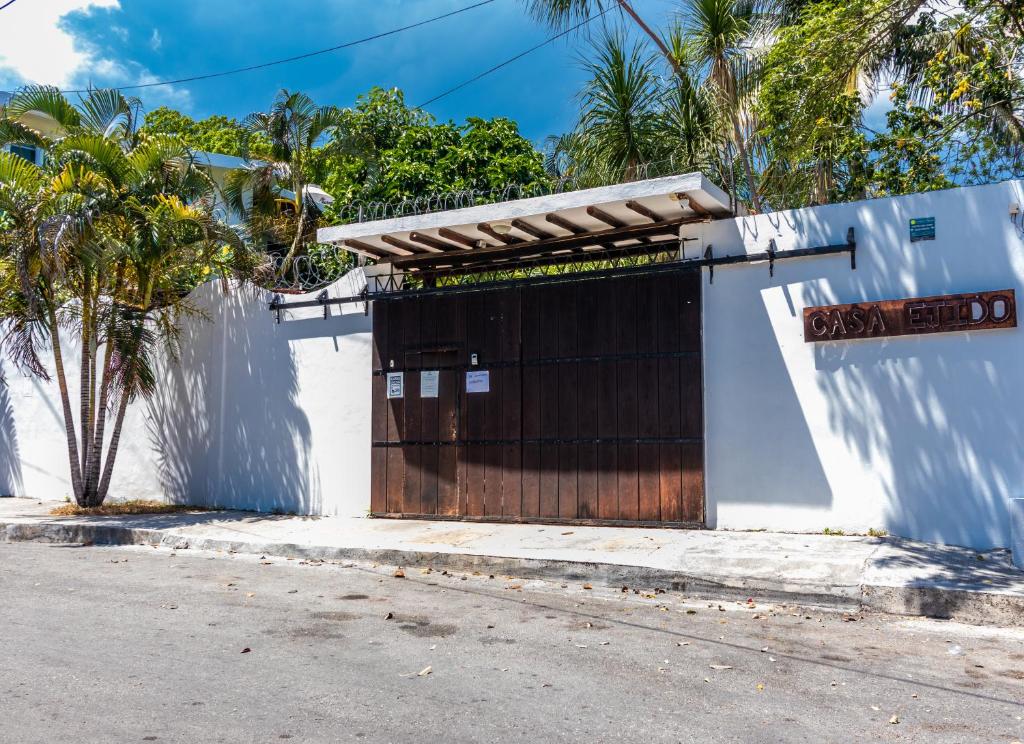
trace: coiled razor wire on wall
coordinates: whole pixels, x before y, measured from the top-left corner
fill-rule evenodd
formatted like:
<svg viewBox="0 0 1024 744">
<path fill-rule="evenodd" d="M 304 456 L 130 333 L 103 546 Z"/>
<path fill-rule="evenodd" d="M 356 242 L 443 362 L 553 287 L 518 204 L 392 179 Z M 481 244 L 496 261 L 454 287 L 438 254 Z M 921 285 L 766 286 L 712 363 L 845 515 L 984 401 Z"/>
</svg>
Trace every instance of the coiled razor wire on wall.
<svg viewBox="0 0 1024 744">
<path fill-rule="evenodd" d="M 518 200 L 680 174 L 680 164 L 674 157 L 633 166 L 628 175 L 621 169 L 610 169 L 602 173 L 590 170 L 584 175 L 577 174 L 554 177 L 547 181 L 524 184 L 515 183 L 492 189 L 464 189 L 390 201 L 352 201 L 338 210 L 339 224 L 361 223 L 447 211 L 500 202 Z M 279 273 L 285 257 L 283 253 L 272 254 L 275 280 L 268 289 L 286 292 L 311 292 L 335 282 L 352 267 L 351 254 L 341 246 L 318 244 L 313 255 L 297 255 L 285 275 Z"/>
</svg>

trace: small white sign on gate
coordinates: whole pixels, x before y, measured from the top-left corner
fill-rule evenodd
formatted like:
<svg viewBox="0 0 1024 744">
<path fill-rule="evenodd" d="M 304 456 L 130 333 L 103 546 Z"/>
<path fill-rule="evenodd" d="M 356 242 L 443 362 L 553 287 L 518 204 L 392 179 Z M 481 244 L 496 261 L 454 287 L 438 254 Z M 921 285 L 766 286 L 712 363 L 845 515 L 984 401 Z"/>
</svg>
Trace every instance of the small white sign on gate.
<svg viewBox="0 0 1024 744">
<path fill-rule="evenodd" d="M 439 386 L 439 370 L 424 370 L 420 372 L 420 382 L 421 398 L 438 398 Z"/>
<path fill-rule="evenodd" d="M 481 371 L 466 371 L 466 393 L 485 393 L 489 392 L 489 370 L 483 370 Z"/>
<path fill-rule="evenodd" d="M 389 372 L 387 375 L 387 399 L 400 399 L 404 397 L 404 372 Z"/>
</svg>

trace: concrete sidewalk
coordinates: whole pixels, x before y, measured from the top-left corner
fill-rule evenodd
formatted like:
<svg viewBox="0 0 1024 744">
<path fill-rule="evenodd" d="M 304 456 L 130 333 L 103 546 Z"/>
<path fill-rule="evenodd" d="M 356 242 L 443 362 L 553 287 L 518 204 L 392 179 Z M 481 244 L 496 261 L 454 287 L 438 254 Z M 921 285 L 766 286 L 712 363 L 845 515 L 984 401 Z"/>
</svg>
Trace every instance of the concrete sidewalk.
<svg viewBox="0 0 1024 744">
<path fill-rule="evenodd" d="M 933 545 L 896 538 L 845 537 L 798 534 L 505 524 L 328 517 L 300 517 L 225 511 L 115 517 L 52 517 L 49 512 L 58 502 L 0 498 L 0 541 L 33 541 L 106 544 L 137 544 L 313 559 L 365 561 L 401 566 L 426 566 L 520 576 L 677 590 L 699 597 L 746 598 L 818 604 L 849 610 L 864 608 L 897 614 L 926 615 L 1004 626 L 1024 626 L 1024 573 L 1013 567 L 1008 550 L 980 553 L 966 548 Z"/>
</svg>

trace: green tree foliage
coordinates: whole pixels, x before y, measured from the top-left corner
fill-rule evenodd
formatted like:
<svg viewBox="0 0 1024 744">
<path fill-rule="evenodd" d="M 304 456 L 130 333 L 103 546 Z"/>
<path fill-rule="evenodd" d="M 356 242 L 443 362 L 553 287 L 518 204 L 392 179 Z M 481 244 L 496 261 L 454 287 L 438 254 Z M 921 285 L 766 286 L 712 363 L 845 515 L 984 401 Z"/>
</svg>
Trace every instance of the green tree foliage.
<svg viewBox="0 0 1024 744">
<path fill-rule="evenodd" d="M 258 276 L 258 262 L 234 231 L 212 218 L 213 184 L 178 137 L 136 131 L 137 103 L 112 90 L 92 90 L 74 105 L 55 88 L 30 87 L 13 96 L 0 120 L 0 145 L 29 140 L 46 151 L 42 167 L 9 153 L 0 152 L 0 214 L 4 215 L 5 229 L 0 232 L 0 348 L 24 371 L 48 380 L 52 372 L 43 358 L 49 350 L 62 404 L 73 493 L 80 506 L 101 505 L 108 492 L 126 410 L 131 401 L 152 394 L 157 384 L 158 356 L 176 351 L 177 319 L 194 311 L 185 298 L 198 281 L 214 272 L 248 278 Z M 60 330 L 69 331 L 80 341 L 79 413 L 75 420 Z M 57 122 L 61 133 L 52 138 L 27 131 L 18 121 L 28 113 L 43 113 Z M 108 414 L 114 423 L 107 437 Z"/>
<path fill-rule="evenodd" d="M 164 134 L 180 137 L 187 146 L 195 150 L 240 157 L 245 149 L 247 133 L 245 127 L 235 119 L 217 115 L 199 120 L 194 120 L 186 115 L 167 107 L 159 107 L 146 114 L 140 132 L 144 134 Z M 250 137 L 247 150 L 255 156 L 266 152 L 270 145 L 263 139 L 254 140 Z"/>
<path fill-rule="evenodd" d="M 762 135 L 773 144 L 779 172 L 802 184 L 786 194 L 791 203 L 814 203 L 873 195 L 897 194 L 995 180 L 1020 174 L 1024 91 L 1018 74 L 1023 42 L 1020 4 L 991 0 L 970 0 L 935 8 L 924 2 L 881 0 L 819 0 L 806 5 L 793 24 L 781 29 L 770 52 L 760 86 L 758 106 Z M 865 105 L 883 84 L 891 86 L 891 106 L 884 130 L 874 131 L 863 120 Z"/>
<path fill-rule="evenodd" d="M 375 88 L 359 98 L 353 107 L 342 111 L 340 125 L 322 151 L 320 167 L 325 176 L 321 185 L 335 198 L 339 207 L 383 201 L 388 202 L 464 190 L 486 191 L 503 188 L 509 184 L 534 185 L 545 179 L 542 157 L 528 140 L 521 136 L 515 123 L 505 118 L 490 119 L 469 118 L 464 125 L 437 122 L 427 112 L 408 107 L 400 90 Z M 335 213 L 334 219 L 346 219 L 345 214 Z"/>
</svg>

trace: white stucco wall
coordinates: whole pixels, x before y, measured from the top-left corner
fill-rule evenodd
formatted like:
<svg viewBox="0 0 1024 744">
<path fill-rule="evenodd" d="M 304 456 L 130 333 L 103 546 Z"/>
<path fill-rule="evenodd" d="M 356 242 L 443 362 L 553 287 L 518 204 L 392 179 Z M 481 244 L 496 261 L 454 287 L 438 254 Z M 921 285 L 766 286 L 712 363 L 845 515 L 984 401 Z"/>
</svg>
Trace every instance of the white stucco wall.
<svg viewBox="0 0 1024 744">
<path fill-rule="evenodd" d="M 161 498 L 185 503 L 313 514 L 360 514 L 368 506 L 370 447 L 370 321 L 361 306 L 331 307 L 326 321 L 318 308 L 289 313 L 279 326 L 267 308 L 269 293 L 235 287 L 226 295 L 217 282 L 197 288 L 190 300 L 208 316 L 183 323 L 180 360 L 165 362 L 155 398 L 129 407 L 111 486 L 112 498 Z M 55 384 L 25 377 L 6 363 L 3 369 L 8 384 L 0 387 L 0 493 L 56 499 L 71 494 L 60 404 Z M 65 339 L 69 385 L 77 392 L 77 348 L 72 339 Z M 351 276 L 328 288 L 331 296 L 351 296 L 357 277 Z M 288 301 L 312 300 L 316 295 L 291 296 Z"/>
<path fill-rule="evenodd" d="M 848 255 L 777 262 L 773 279 L 766 264 L 718 267 L 711 286 L 703 275 L 707 507 L 709 527 L 805 531 L 886 529 L 895 534 L 981 548 L 1009 546 L 1007 498 L 1024 483 L 1024 328 L 817 344 L 803 341 L 802 310 L 807 306 L 1024 287 L 1024 229 L 1010 221 L 1010 204 L 1024 204 L 1024 183 L 1012 183 L 779 213 L 686 227 L 688 257 L 699 255 L 710 242 L 716 255 L 763 251 L 772 237 L 780 250 L 843 243 L 851 225 L 857 232 L 857 270 L 851 272 Z M 114 497 L 160 497 L 195 503 L 306 513 L 361 514 L 369 505 L 371 324 L 360 306 L 334 307 L 326 321 L 318 308 L 294 313 L 278 326 L 266 308 L 269 296 L 206 285 L 193 298 L 209 314 L 209 322 L 189 322 L 183 331 L 181 363 L 168 363 L 157 397 L 130 409 L 112 488 Z M 70 493 L 59 403 L 54 385 L 22 377 L 5 362 L 8 385 L 0 389 L 0 492 L 51 498 Z M 937 240 L 909 243 L 909 218 L 935 216 Z M 358 293 L 358 273 L 329 288 L 333 297 Z"/>
<path fill-rule="evenodd" d="M 1024 272 L 1024 232 L 1010 220 L 1010 204 L 1024 204 L 1022 183 L 1010 183 L 762 215 L 689 228 L 688 257 L 712 243 L 715 255 L 762 252 L 773 237 L 779 250 L 844 243 L 849 226 L 857 232 L 857 270 L 851 271 L 848 255 L 780 261 L 769 279 L 767 263 L 716 268 L 712 286 L 704 272 L 704 342 L 708 525 L 721 528 L 820 531 L 826 527 L 863 531 L 873 527 L 910 537 L 986 548 L 1009 545 L 1008 494 L 1024 482 L 1024 328 L 812 344 L 803 341 L 802 309 L 810 306 L 1022 287 Z M 936 218 L 936 240 L 910 243 L 908 220 L 931 216 Z"/>
</svg>

